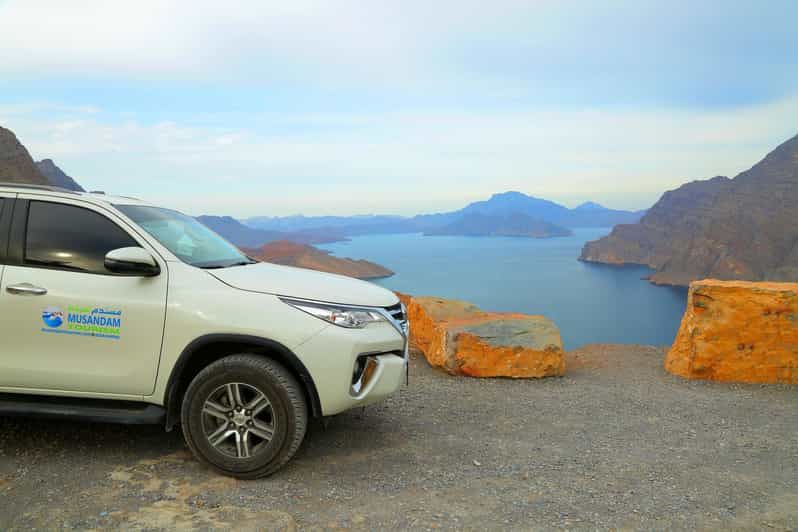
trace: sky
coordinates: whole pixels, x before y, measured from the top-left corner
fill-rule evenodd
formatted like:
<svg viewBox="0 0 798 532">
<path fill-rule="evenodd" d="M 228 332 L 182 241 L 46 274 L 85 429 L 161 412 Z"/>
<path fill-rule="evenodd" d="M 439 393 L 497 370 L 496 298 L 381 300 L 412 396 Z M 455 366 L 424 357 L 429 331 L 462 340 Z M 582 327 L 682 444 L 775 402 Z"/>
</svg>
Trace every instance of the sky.
<svg viewBox="0 0 798 532">
<path fill-rule="evenodd" d="M 798 131 L 798 1 L 627 1 L 459 0 L 123 1 L 0 0 L 0 125 L 13 130 L 35 159 L 50 158 L 87 188 L 136 196 L 194 214 L 256 215 L 389 213 L 406 215 L 451 210 L 501 191 L 517 190 L 572 206 L 591 199 L 612 208 L 647 209 L 666 191 L 690 180 L 740 173 Z"/>
</svg>

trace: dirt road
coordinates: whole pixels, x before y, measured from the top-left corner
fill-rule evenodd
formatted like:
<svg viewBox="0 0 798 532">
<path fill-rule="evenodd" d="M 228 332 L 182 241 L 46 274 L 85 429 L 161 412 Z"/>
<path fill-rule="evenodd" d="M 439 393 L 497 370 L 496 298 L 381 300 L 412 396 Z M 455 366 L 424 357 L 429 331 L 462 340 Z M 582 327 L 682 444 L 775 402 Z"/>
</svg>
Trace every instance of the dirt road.
<svg viewBox="0 0 798 532">
<path fill-rule="evenodd" d="M 493 529 L 624 528 L 642 529 L 763 528 L 774 530 L 798 528 L 798 387 L 687 382 L 662 371 L 663 350 L 637 346 L 592 346 L 569 353 L 567 377 L 533 381 L 483 380 L 450 377 L 428 367 L 422 359 L 413 359 L 410 387 L 387 403 L 334 418 L 327 430 L 315 423 L 298 455 L 287 468 L 268 480 L 241 482 L 218 476 L 200 467 L 186 451 L 179 432 L 167 434 L 159 427 L 132 427 L 0 418 L 0 527 L 165 528 L 200 526 L 281 529 L 489 528 Z"/>
</svg>

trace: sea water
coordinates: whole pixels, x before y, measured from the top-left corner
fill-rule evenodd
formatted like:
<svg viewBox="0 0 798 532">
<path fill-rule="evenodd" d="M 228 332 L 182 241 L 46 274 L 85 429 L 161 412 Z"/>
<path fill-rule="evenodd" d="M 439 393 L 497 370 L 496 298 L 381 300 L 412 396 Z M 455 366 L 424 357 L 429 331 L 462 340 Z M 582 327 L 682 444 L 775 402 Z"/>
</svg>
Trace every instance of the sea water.
<svg viewBox="0 0 798 532">
<path fill-rule="evenodd" d="M 590 343 L 630 343 L 665 345 L 673 341 L 685 308 L 686 289 L 655 286 L 642 279 L 651 272 L 648 268 L 637 266 L 613 266 L 584 263 L 577 260 L 584 242 L 606 235 L 610 229 L 575 229 L 572 236 L 543 239 L 499 237 L 424 236 L 420 234 L 376 235 L 353 237 L 351 241 L 320 245 L 337 256 L 370 260 L 397 272 L 393 277 L 373 281 L 387 288 L 415 295 L 428 295 L 469 301 L 488 311 L 508 311 L 544 315 L 552 319 L 560 329 L 566 350 Z"/>
</svg>

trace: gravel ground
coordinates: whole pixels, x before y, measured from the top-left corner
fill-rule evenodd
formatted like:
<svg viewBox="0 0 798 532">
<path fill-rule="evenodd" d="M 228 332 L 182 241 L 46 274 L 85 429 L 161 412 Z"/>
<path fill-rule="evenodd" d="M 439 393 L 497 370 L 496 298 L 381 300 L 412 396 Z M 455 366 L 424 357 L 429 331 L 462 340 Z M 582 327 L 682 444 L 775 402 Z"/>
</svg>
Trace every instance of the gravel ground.
<svg viewBox="0 0 798 532">
<path fill-rule="evenodd" d="M 327 428 L 314 423 L 301 450 L 290 465 L 271 479 L 244 483 L 216 475 L 200 467 L 187 452 L 178 431 L 168 434 L 157 427 L 132 427 L 0 418 L 0 528 L 142 528 L 219 527 L 283 529 L 351 528 L 582 529 L 798 529 L 798 387 L 685 382 L 662 371 L 663 349 L 640 346 L 590 346 L 568 353 L 568 377 L 526 381 L 455 378 L 432 369 L 418 356 L 412 361 L 411 386 L 384 404 L 335 417 Z"/>
</svg>

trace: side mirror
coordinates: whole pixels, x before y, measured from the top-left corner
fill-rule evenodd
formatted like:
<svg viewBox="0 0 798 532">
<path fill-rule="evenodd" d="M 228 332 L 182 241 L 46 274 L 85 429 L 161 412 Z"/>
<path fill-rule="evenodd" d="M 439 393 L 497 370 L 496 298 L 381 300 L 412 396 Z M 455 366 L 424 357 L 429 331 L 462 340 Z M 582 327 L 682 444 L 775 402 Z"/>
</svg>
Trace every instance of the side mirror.
<svg viewBox="0 0 798 532">
<path fill-rule="evenodd" d="M 134 276 L 157 276 L 160 272 L 160 268 L 158 264 L 150 253 L 141 247 L 128 247 L 112 250 L 106 254 L 104 262 L 106 269 L 115 273 Z"/>
</svg>

